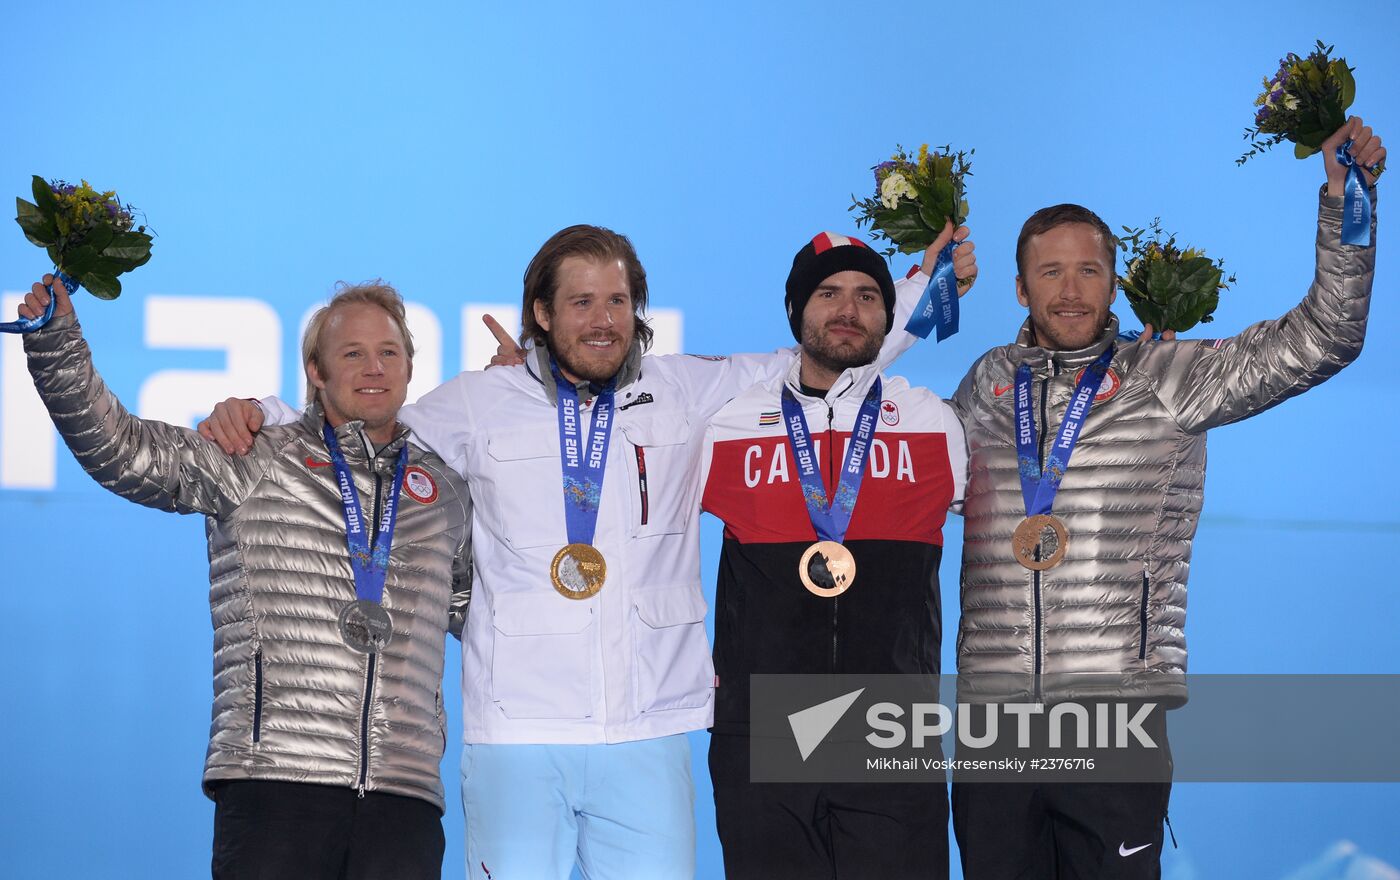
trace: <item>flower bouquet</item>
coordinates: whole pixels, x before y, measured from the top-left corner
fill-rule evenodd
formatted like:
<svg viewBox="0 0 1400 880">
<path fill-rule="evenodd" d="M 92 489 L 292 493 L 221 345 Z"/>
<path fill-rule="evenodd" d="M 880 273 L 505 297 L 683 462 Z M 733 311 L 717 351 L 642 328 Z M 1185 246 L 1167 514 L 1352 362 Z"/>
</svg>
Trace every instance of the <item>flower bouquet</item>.
<svg viewBox="0 0 1400 880">
<path fill-rule="evenodd" d="M 30 242 L 45 248 L 56 269 L 56 274 L 70 292 L 75 292 L 80 285 L 100 299 L 111 300 L 120 296 L 121 286 L 116 277 L 146 263 L 150 258 L 152 238 L 144 225 L 136 225 L 134 208 L 121 203 L 114 191 L 97 192 L 85 180 L 78 185 L 57 181 L 49 182 L 35 175 L 32 181 L 33 203 L 17 197 L 17 222 Z M 5 332 L 29 332 L 44 325 L 52 316 L 54 301 L 51 297 L 49 307 L 41 318 L 11 322 L 0 326 Z"/>
<path fill-rule="evenodd" d="M 1237 160 L 1237 165 L 1285 140 L 1293 142 L 1295 157 L 1303 159 L 1319 151 L 1323 142 L 1346 123 L 1346 111 L 1355 98 L 1355 82 L 1344 58 L 1331 59 L 1332 46 L 1325 46 L 1319 39 L 1313 52 L 1303 58 L 1291 52 L 1283 58 L 1276 73 L 1263 81 L 1263 90 L 1254 102 L 1257 108 L 1253 128 L 1246 129 L 1245 139 L 1250 141 L 1251 149 Z"/>
<path fill-rule="evenodd" d="M 913 254 L 929 249 L 950 220 L 955 227 L 962 225 L 969 212 L 964 179 L 972 174 L 969 158 L 975 151 L 953 152 L 950 145 L 932 152 L 925 143 L 914 156 L 898 146 L 891 159 L 873 166 L 876 188 L 873 197 L 855 199 L 849 210 L 858 212 L 856 226 L 870 226 L 872 239 L 884 238 L 892 243 L 883 253 L 888 257 L 896 253 Z M 957 331 L 958 297 L 954 286 L 966 286 L 971 280 L 953 279 L 952 252 L 954 245 L 949 243 L 938 256 L 933 276 L 906 328 L 924 338 L 936 325 L 940 342 Z"/>
<path fill-rule="evenodd" d="M 951 220 L 955 226 L 961 225 L 968 215 L 964 178 L 971 175 L 970 157 L 974 151 L 953 153 L 948 145 L 939 152 L 930 152 L 925 143 L 913 157 L 898 146 L 891 159 L 873 166 L 877 191 L 872 197 L 861 200 L 854 198 L 850 210 L 860 212 L 856 220 L 857 226 L 870 225 L 873 238 L 883 237 L 893 244 L 883 252 L 887 257 L 896 253 L 913 254 L 927 249 L 943 231 L 945 223 Z"/>
<path fill-rule="evenodd" d="M 1118 278 L 1118 285 L 1124 292 L 1135 314 L 1145 324 L 1151 324 L 1156 331 L 1173 330 L 1183 333 L 1198 324 L 1213 321 L 1212 314 L 1219 304 L 1219 293 L 1236 281 L 1234 274 L 1223 279 L 1223 260 L 1212 260 L 1199 249 L 1178 247 L 1174 233 L 1164 239 L 1159 217 L 1146 228 L 1133 229 L 1123 226 L 1126 236 L 1119 241 L 1120 248 L 1125 251 L 1126 269 Z"/>
</svg>

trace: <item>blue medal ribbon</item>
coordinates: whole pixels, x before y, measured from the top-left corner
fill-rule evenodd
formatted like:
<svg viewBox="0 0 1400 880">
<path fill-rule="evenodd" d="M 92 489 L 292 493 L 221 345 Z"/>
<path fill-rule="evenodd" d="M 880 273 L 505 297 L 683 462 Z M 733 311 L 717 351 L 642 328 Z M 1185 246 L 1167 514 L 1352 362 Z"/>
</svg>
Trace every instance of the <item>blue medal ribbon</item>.
<svg viewBox="0 0 1400 880">
<path fill-rule="evenodd" d="M 1015 424 L 1019 474 L 1027 517 L 1050 513 L 1060 483 L 1066 471 L 1077 439 L 1114 354 L 1114 348 L 1111 344 L 1097 360 L 1086 369 L 1078 381 L 1061 426 L 1042 470 L 1038 458 L 1038 436 L 1031 409 L 1031 369 L 1024 363 L 1017 368 L 1015 386 Z"/>
<path fill-rule="evenodd" d="M 863 478 L 869 451 L 875 433 L 882 390 L 881 380 L 877 377 L 862 403 L 854 426 L 833 497 L 829 499 L 820 472 L 802 406 L 785 385 L 782 395 L 782 408 L 789 441 L 808 514 L 819 540 L 841 543 L 848 529 Z"/>
<path fill-rule="evenodd" d="M 925 339 L 936 326 L 938 341 L 942 341 L 958 332 L 959 314 L 959 300 L 953 268 L 953 252 L 957 243 L 952 241 L 940 251 L 930 280 L 914 309 L 905 327 L 906 331 Z"/>
<path fill-rule="evenodd" d="M 1345 200 L 1341 209 L 1341 242 L 1345 245 L 1360 245 L 1365 248 L 1371 244 L 1371 199 L 1366 192 L 1366 186 L 1361 177 L 1361 165 L 1357 165 L 1357 159 L 1351 158 L 1351 140 L 1337 148 L 1337 161 L 1347 167 L 1347 182 L 1344 187 Z"/>
<path fill-rule="evenodd" d="M 1350 153 L 1352 140 L 1348 140 L 1337 148 L 1335 156 L 1338 163 L 1348 168 L 1344 188 L 1344 204 L 1342 220 L 1342 243 L 1351 245 L 1370 246 L 1370 227 L 1372 207 L 1361 173 L 1361 169 Z"/>
<path fill-rule="evenodd" d="M 404 443 L 397 458 L 391 489 L 372 540 L 365 519 L 365 514 L 348 465 L 331 426 L 326 422 L 323 426 L 323 435 L 339 486 L 346 528 L 347 540 L 357 599 L 381 604 L 388 567 L 399 497 L 408 462 L 408 443 Z"/>
<path fill-rule="evenodd" d="M 551 370 L 558 392 L 558 423 L 567 542 L 592 545 L 594 538 L 610 439 L 614 408 L 615 385 L 612 381 L 596 396 L 593 411 L 593 423 L 586 450 L 582 441 L 579 397 L 575 386 L 563 377 L 556 362 L 551 358 Z"/>
</svg>

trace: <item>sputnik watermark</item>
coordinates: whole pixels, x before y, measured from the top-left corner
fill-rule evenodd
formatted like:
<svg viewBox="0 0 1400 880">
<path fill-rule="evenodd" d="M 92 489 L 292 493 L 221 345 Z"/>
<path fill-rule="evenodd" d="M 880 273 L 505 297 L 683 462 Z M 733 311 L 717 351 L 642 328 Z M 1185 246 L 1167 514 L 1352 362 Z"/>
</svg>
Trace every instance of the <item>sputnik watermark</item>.
<svg viewBox="0 0 1400 880">
<path fill-rule="evenodd" d="M 956 712 L 944 703 L 914 703 L 907 709 L 894 702 L 877 702 L 868 707 L 864 716 L 870 731 L 863 739 L 874 748 L 895 749 L 909 745 L 916 749 L 939 745 L 943 736 L 955 730 L 958 744 L 969 749 L 984 749 L 1000 742 L 1002 717 L 1010 718 L 1016 732 L 1016 749 L 1032 748 L 1031 716 L 1046 716 L 1048 734 L 1043 744 L 1050 749 L 1126 749 L 1134 746 L 1152 750 L 1160 747 L 1143 725 L 1157 707 L 1157 703 L 1060 703 L 1050 706 L 1040 703 L 956 704 Z M 787 715 L 802 761 L 806 761 L 864 692 L 864 687 Z M 887 759 L 873 759 L 866 765 L 871 769 L 915 769 L 913 757 L 897 764 Z"/>
</svg>

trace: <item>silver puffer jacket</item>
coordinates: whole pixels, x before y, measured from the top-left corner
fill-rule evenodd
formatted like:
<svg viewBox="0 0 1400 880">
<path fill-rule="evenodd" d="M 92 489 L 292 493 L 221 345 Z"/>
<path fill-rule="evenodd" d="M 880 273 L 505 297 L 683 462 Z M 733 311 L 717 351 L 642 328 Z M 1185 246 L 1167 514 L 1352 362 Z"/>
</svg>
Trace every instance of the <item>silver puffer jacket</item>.
<svg viewBox="0 0 1400 880">
<path fill-rule="evenodd" d="M 1355 359 L 1363 347 L 1374 265 L 1374 248 L 1340 244 L 1341 198 L 1323 198 L 1319 214 L 1315 278 L 1305 299 L 1280 319 L 1258 323 L 1227 340 L 1131 341 L 1119 338 L 1116 318 L 1098 341 L 1081 351 L 1053 352 L 1032 345 L 1028 320 L 1015 344 L 990 350 L 969 371 L 951 403 L 964 421 L 970 454 L 970 473 L 966 492 L 960 628 L 957 648 L 961 695 L 983 691 L 989 699 L 1034 694 L 1048 700 L 1101 696 L 1148 696 L 1172 703 L 1185 701 L 1187 583 L 1192 544 L 1202 507 L 1208 429 L 1245 419 L 1323 382 Z M 1110 368 L 1087 418 L 1052 508 L 1070 534 L 1066 557 L 1058 566 L 1038 574 L 1019 565 L 1011 551 L 1012 532 L 1025 516 L 1015 448 L 1014 377 L 1019 363 L 1031 364 L 1033 413 L 1042 452 L 1061 424 L 1079 373 L 1111 344 L 1116 345 Z"/>
<path fill-rule="evenodd" d="M 108 490 L 150 508 L 207 515 L 211 614 L 214 631 L 214 700 L 204 788 L 223 780 L 271 780 L 315 783 L 416 797 L 444 808 L 439 762 L 445 746 L 441 692 L 445 630 L 459 634 L 469 598 L 468 553 L 469 501 L 465 485 L 432 454 L 410 446 L 408 478 L 401 495 L 383 602 L 393 621 L 393 641 L 378 655 L 359 654 L 341 643 L 337 614 L 355 595 L 339 492 L 324 440 L 318 407 L 299 423 L 265 429 L 246 457 L 229 458 L 190 429 L 139 419 L 127 412 L 98 376 L 76 320 L 68 315 L 24 339 L 30 370 L 59 431 L 85 470 Z M 360 422 L 347 422 L 336 431 L 366 513 L 384 503 L 406 430 L 369 460 Z"/>
</svg>

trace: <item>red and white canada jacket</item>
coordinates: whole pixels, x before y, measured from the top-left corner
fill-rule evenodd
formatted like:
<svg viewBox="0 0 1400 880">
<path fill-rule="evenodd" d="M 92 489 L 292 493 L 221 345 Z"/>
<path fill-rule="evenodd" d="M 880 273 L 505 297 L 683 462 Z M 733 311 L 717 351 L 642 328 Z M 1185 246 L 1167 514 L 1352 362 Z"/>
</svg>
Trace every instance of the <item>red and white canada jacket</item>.
<svg viewBox="0 0 1400 880">
<path fill-rule="evenodd" d="M 884 378 L 880 414 L 860 491 L 844 543 L 856 560 L 854 585 L 837 598 L 821 598 L 805 589 L 798 577 L 799 558 L 817 538 L 805 506 L 781 413 L 781 392 L 785 383 L 802 404 L 828 493 L 840 468 L 861 403 L 878 374 L 877 364 L 846 370 L 824 398 L 803 394 L 798 379 L 800 362 L 795 360 L 785 378 L 754 386 L 719 410 L 710 422 L 703 451 L 702 506 L 725 523 L 715 606 L 714 662 L 719 682 L 715 707 L 715 732 L 744 734 L 749 730 L 748 679 L 749 674 L 815 673 L 939 673 L 941 610 L 938 574 L 947 511 L 962 500 L 967 461 L 963 429 L 949 405 L 925 388 L 913 388 L 901 377 Z"/>
</svg>

